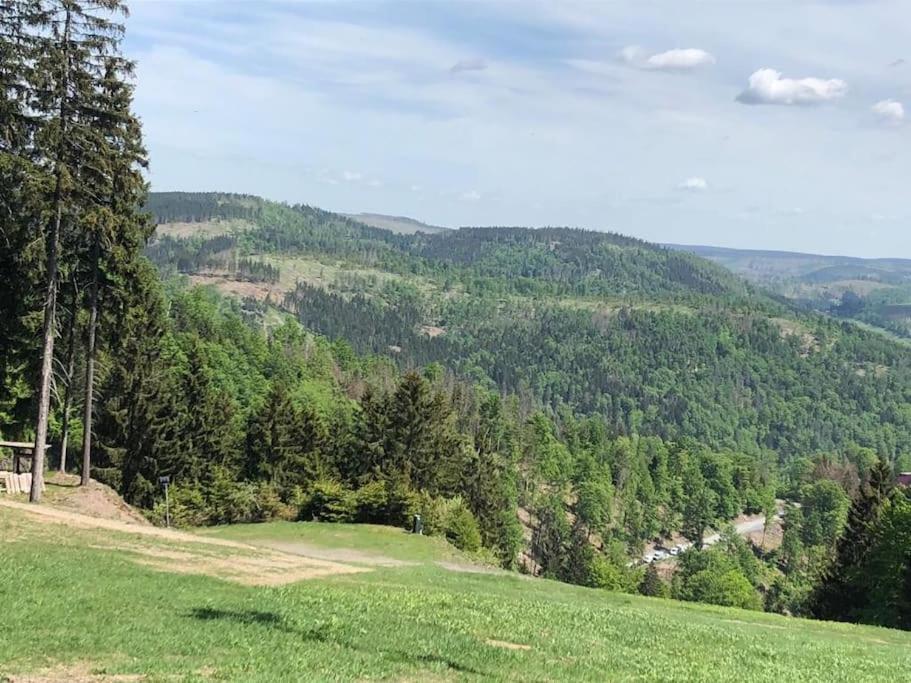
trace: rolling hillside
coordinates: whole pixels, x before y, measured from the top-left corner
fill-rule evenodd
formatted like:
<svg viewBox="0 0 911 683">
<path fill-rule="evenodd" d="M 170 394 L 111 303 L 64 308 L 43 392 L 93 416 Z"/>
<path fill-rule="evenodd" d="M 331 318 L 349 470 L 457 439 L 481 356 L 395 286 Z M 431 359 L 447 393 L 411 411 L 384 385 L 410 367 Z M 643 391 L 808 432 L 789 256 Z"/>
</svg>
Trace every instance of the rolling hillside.
<svg viewBox="0 0 911 683">
<path fill-rule="evenodd" d="M 668 248 L 690 252 L 723 265 L 734 272 L 758 283 L 765 284 L 779 280 L 794 278 L 820 282 L 841 279 L 877 278 L 884 282 L 906 282 L 911 280 L 911 259 L 889 258 L 868 259 L 844 256 L 833 256 L 782 251 L 737 249 L 697 245 L 669 245 Z"/>
<path fill-rule="evenodd" d="M 691 252 L 713 261 L 803 307 L 857 322 L 899 337 L 911 338 L 911 260 L 896 258 L 865 259 L 841 256 L 828 256 L 788 252 L 731 249 L 703 246 L 666 245 L 670 248 Z"/>
<path fill-rule="evenodd" d="M 245 196 L 153 194 L 148 205 L 162 225 L 148 255 L 166 272 L 179 272 L 233 294 L 279 305 L 317 333 L 347 340 L 359 352 L 387 355 L 404 366 L 434 363 L 521 397 L 530 406 L 565 406 L 582 413 L 602 415 L 618 433 L 653 434 L 668 439 L 692 437 L 704 444 L 758 454 L 770 450 L 785 458 L 860 444 L 894 460 L 911 451 L 911 418 L 902 407 L 911 393 L 911 358 L 906 348 L 878 336 L 798 309 L 782 298 L 769 295 L 707 259 L 622 236 L 562 228 L 467 228 L 435 234 L 401 235 L 307 206 L 288 207 Z M 188 238 L 186 224 L 197 226 Z"/>
<path fill-rule="evenodd" d="M 112 523 L 37 506 L 11 507 L 0 500 L 0 534 L 5 540 L 0 573 L 0 603 L 3 607 L 0 647 L 0 679 L 15 681 L 311 680 L 315 681 L 410 680 L 483 680 L 852 681 L 901 681 L 911 664 L 911 640 L 906 633 L 879 628 L 815 622 L 739 610 L 612 593 L 486 570 L 442 543 L 387 528 L 302 524 L 271 524 L 231 527 L 202 535 Z"/>
<path fill-rule="evenodd" d="M 436 233 L 448 230 L 448 228 L 426 224 L 411 218 L 399 216 L 390 216 L 381 214 L 369 213 L 360 213 L 358 214 L 344 214 L 350 218 L 370 226 L 388 230 L 392 232 L 403 234 L 413 234 L 418 232 L 427 233 Z"/>
</svg>

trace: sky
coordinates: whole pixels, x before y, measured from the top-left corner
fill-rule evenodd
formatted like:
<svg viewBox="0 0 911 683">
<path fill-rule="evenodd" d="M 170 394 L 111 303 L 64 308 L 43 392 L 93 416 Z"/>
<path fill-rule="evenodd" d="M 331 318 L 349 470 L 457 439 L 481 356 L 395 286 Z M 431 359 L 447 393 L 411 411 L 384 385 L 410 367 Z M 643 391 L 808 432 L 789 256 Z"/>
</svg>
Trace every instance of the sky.
<svg viewBox="0 0 911 683">
<path fill-rule="evenodd" d="M 654 241 L 911 259 L 911 2 L 904 0 L 635 0 L 501 2 L 424 0 L 416 2 L 132 0 L 123 52 L 138 62 L 135 107 L 143 121 L 153 190 L 231 191 L 340 211 L 404 215 L 437 225 L 564 225 L 619 232 Z"/>
</svg>

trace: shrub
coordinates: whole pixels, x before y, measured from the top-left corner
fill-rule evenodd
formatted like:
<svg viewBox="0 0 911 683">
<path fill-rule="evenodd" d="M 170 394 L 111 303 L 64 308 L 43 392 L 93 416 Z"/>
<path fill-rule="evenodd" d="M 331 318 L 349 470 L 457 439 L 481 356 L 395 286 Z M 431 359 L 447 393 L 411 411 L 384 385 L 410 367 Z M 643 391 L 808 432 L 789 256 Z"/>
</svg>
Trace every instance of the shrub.
<svg viewBox="0 0 911 683">
<path fill-rule="evenodd" d="M 385 483 L 381 481 L 372 481 L 363 486 L 355 492 L 356 518 L 358 522 L 380 524 L 388 522 L 389 514 L 389 497 Z"/>
<path fill-rule="evenodd" d="M 481 537 L 479 528 L 475 517 L 460 499 L 456 499 L 460 503 L 451 510 L 445 529 L 445 537 L 459 549 L 470 552 L 477 552 L 481 546 Z"/>
<path fill-rule="evenodd" d="M 308 501 L 302 510 L 299 518 L 330 522 L 350 522 L 354 520 L 356 511 L 354 494 L 336 481 L 330 480 L 321 480 L 314 483 Z"/>
<path fill-rule="evenodd" d="M 204 526 L 212 523 L 209 507 L 201 491 L 194 487 L 186 488 L 178 486 L 171 486 L 168 493 L 169 501 L 167 509 L 170 515 L 171 526 L 182 527 Z M 163 497 L 157 501 L 147 516 L 152 523 L 159 526 L 165 526 L 167 518 L 165 501 Z"/>
<path fill-rule="evenodd" d="M 719 573 L 711 569 L 707 569 L 696 573 L 688 580 L 683 588 L 681 595 L 684 599 L 694 601 L 753 610 L 761 610 L 762 606 L 760 596 L 740 570 L 733 569 L 723 573 Z"/>
<path fill-rule="evenodd" d="M 118 467 L 92 467 L 91 472 L 91 477 L 100 483 L 108 486 L 116 491 L 120 492 L 122 487 L 122 470 Z"/>
<path fill-rule="evenodd" d="M 386 483 L 387 496 L 386 523 L 404 528 L 410 528 L 413 515 L 420 511 L 420 497 L 404 482 Z"/>
<path fill-rule="evenodd" d="M 425 535 L 443 535 L 457 548 L 471 552 L 477 552 L 481 547 L 481 536 L 479 526 L 476 519 L 461 497 L 457 496 L 449 499 L 440 497 L 434 497 L 422 492 L 419 497 L 419 512 L 422 518 Z"/>
<path fill-rule="evenodd" d="M 640 594 L 652 597 L 660 597 L 665 598 L 669 596 L 669 589 L 666 583 L 660 577 L 658 573 L 657 568 L 654 564 L 650 564 L 647 568 L 638 588 Z"/>
</svg>

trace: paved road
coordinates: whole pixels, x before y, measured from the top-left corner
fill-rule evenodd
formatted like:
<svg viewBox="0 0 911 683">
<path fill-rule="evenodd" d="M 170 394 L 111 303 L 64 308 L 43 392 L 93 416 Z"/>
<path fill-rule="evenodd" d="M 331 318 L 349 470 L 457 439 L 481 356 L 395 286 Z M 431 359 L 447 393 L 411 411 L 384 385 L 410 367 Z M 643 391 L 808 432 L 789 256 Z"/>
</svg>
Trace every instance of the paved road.
<svg viewBox="0 0 911 683">
<path fill-rule="evenodd" d="M 765 523 L 765 517 L 761 515 L 742 522 L 735 525 L 735 530 L 738 535 L 745 536 L 755 532 L 759 532 L 763 530 Z M 713 545 L 721 540 L 721 535 L 717 533 L 704 537 L 703 545 L 708 546 Z"/>
<path fill-rule="evenodd" d="M 753 533 L 762 531 L 765 524 L 765 516 L 758 515 L 747 519 L 734 525 L 735 530 L 738 535 L 745 536 Z M 710 546 L 718 543 L 721 539 L 721 533 L 714 533 L 703 538 L 703 546 Z M 642 558 L 643 561 L 648 562 L 654 557 L 654 551 L 645 554 Z M 692 545 L 687 542 L 679 544 L 681 548 L 686 549 Z M 669 555 L 659 559 L 669 559 Z M 780 512 L 775 516 L 780 517 Z"/>
</svg>

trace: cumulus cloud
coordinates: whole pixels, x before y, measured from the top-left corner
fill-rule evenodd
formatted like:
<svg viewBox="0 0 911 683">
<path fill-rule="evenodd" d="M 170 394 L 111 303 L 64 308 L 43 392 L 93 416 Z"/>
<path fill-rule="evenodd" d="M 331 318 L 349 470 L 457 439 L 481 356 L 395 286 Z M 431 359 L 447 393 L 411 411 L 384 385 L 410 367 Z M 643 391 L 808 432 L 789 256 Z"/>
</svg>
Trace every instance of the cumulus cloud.
<svg viewBox="0 0 911 683">
<path fill-rule="evenodd" d="M 361 180 L 363 176 L 360 172 L 345 170 L 342 175 L 342 176 L 345 181 L 352 182 Z"/>
<path fill-rule="evenodd" d="M 685 71 L 716 63 L 715 57 L 710 53 L 702 49 L 696 48 L 673 49 L 666 51 L 649 55 L 645 50 L 638 46 L 626 46 L 620 53 L 620 59 L 626 63 L 637 68 L 670 71 Z"/>
<path fill-rule="evenodd" d="M 905 115 L 903 103 L 890 99 L 877 102 L 870 108 L 875 116 L 883 123 L 889 125 L 899 125 L 904 121 Z"/>
<path fill-rule="evenodd" d="M 748 86 L 736 99 L 740 102 L 746 104 L 807 105 L 823 103 L 839 99 L 847 93 L 847 83 L 840 79 L 824 79 L 813 77 L 797 79 L 783 77 L 780 71 L 769 68 L 756 70 L 750 77 Z"/>
<path fill-rule="evenodd" d="M 468 201 L 472 202 L 481 200 L 481 195 L 478 191 L 474 190 L 464 192 L 460 195 L 460 199 L 464 201 Z"/>
<path fill-rule="evenodd" d="M 708 189 L 708 184 L 705 178 L 699 177 L 692 177 L 688 178 L 678 185 L 678 188 L 685 191 L 698 192 L 704 191 Z"/>
<path fill-rule="evenodd" d="M 471 58 L 467 59 L 463 59 L 458 61 L 450 67 L 450 72 L 454 74 L 471 71 L 481 71 L 487 69 L 487 63 L 484 59 L 478 58 Z"/>
<path fill-rule="evenodd" d="M 716 60 L 713 55 L 702 49 L 690 48 L 686 49 L 674 49 L 653 55 L 647 59 L 646 64 L 651 68 L 663 70 L 684 70 L 714 64 Z"/>
</svg>

